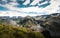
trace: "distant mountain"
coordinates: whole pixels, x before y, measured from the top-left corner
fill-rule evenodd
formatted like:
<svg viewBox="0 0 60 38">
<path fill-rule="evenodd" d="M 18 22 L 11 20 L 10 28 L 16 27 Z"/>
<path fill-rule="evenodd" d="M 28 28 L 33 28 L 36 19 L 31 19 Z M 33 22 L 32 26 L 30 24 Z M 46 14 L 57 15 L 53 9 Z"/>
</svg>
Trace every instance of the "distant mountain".
<svg viewBox="0 0 60 38">
<path fill-rule="evenodd" d="M 25 26 L 23 27 L 27 27 L 36 26 L 37 25 L 35 20 L 33 20 L 35 19 L 29 16 L 26 16 L 24 19 L 19 22 L 19 24 Z"/>
<path fill-rule="evenodd" d="M 34 17 L 28 16 L 24 17 L 18 16 L 19 17 L 13 16 L 15 17 L 4 16 L 0 16 L 0 24 L 3 24 L 1 23 L 5 24 L 9 25 L 9 24 L 17 26 L 21 26 L 26 28 L 33 29 L 33 31 L 37 31 L 35 30 L 39 31 L 42 30 L 43 31 L 48 30 L 50 32 L 51 36 L 55 36 L 56 37 L 60 36 L 60 13 L 55 13 L 53 14 L 47 15 L 35 16 Z"/>
</svg>

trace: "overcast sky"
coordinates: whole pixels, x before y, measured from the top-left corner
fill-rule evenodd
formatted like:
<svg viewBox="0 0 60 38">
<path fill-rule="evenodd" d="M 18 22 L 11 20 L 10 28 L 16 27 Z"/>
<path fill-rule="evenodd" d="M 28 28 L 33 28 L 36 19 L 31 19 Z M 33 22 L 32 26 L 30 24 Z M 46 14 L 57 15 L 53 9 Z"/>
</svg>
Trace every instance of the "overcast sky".
<svg viewBox="0 0 60 38">
<path fill-rule="evenodd" d="M 60 0 L 0 0 L 0 16 L 23 16 L 23 17 L 28 15 L 33 16 L 46 14 L 59 13 L 60 13 Z"/>
</svg>

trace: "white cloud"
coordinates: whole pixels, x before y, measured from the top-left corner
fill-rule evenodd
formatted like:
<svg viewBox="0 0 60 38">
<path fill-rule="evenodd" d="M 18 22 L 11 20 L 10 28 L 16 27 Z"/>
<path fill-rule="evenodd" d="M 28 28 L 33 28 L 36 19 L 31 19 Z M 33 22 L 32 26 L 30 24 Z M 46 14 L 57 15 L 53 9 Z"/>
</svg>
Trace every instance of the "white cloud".
<svg viewBox="0 0 60 38">
<path fill-rule="evenodd" d="M 16 16 L 20 16 L 24 17 L 28 15 L 33 16 L 37 16 L 34 14 L 32 14 L 20 13 L 13 11 L 0 11 L 0 16 L 11 16 L 9 17 Z M 37 15 L 39 15 L 38 13 Z"/>
<path fill-rule="evenodd" d="M 30 3 L 30 0 L 26 0 L 23 4 L 24 5 L 26 5 Z"/>
<path fill-rule="evenodd" d="M 44 4 L 47 4 L 48 2 L 49 1 L 45 1 L 46 2 L 39 4 L 38 2 L 39 7 L 40 6 Z"/>
<path fill-rule="evenodd" d="M 11 2 L 7 5 L 14 6 L 20 5 L 16 2 Z"/>
<path fill-rule="evenodd" d="M 8 1 L 6 0 L 1 0 L 4 1 Z"/>
<path fill-rule="evenodd" d="M 21 11 L 26 12 L 35 12 L 39 13 L 44 12 L 49 14 L 54 13 L 56 13 L 59 7 L 58 7 L 60 4 L 60 0 L 51 0 L 50 2 L 51 4 L 45 8 L 33 7 L 25 8 L 21 8 Z"/>
<path fill-rule="evenodd" d="M 30 15 L 31 16 L 41 15 L 41 14 L 51 14 L 51 13 L 56 13 L 59 8 L 58 6 L 60 5 L 60 0 L 52 0 L 50 1 L 51 4 L 48 6 L 44 8 L 39 8 L 37 5 L 36 7 L 28 7 L 28 8 L 17 8 L 17 7 L 14 7 L 19 4 L 16 2 L 16 0 L 14 0 L 14 2 L 8 4 L 2 5 L 0 4 L 0 6 L 2 6 L 5 7 L 9 9 L 9 11 L 7 12 L 7 11 L 0 11 L 0 12 L 2 12 L 2 14 L 0 14 L 1 17 L 3 15 L 4 16 L 4 15 L 7 15 L 8 16 L 9 15 L 9 16 L 14 16 L 15 15 L 15 16 L 19 16 L 19 15 L 24 17 L 24 16 Z M 30 12 L 41 13 L 41 14 L 29 14 Z M 41 5 L 47 3 L 47 1 L 39 5 Z M 31 5 L 35 5 L 34 1 Z M 37 0 L 35 1 L 36 3 L 39 2 Z M 25 5 L 30 2 L 24 3 Z M 60 10 L 59 13 L 60 13 Z M 41 1 L 39 0 L 39 1 Z M 18 12 L 18 11 L 20 11 Z M 26 12 L 28 12 L 26 13 Z M 45 13 L 44 13 L 45 12 Z M 27 14 L 28 13 L 28 14 Z"/>
<path fill-rule="evenodd" d="M 35 0 L 29 5 L 37 5 L 35 4 L 40 3 L 38 2 L 42 0 Z"/>
<path fill-rule="evenodd" d="M 11 0 L 9 1 L 16 2 L 16 0 L 15 0 Z"/>
</svg>

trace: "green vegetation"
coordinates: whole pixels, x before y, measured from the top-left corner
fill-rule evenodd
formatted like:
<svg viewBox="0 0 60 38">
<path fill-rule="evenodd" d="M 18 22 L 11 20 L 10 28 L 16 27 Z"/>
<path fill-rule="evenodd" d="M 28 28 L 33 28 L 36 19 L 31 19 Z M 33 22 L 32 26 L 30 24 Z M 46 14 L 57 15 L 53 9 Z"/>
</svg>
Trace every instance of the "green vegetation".
<svg viewBox="0 0 60 38">
<path fill-rule="evenodd" d="M 9 25 L 0 24 L 0 38 L 44 38 L 44 36 L 39 32 L 35 32 L 34 30 L 34 32 L 27 29 L 23 27 L 20 27 Z"/>
</svg>

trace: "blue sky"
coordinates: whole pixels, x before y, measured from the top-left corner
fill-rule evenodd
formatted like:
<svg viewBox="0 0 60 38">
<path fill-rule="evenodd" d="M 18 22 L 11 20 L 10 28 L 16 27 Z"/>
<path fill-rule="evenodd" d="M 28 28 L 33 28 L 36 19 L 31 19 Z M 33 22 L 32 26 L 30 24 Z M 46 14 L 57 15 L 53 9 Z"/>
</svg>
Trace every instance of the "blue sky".
<svg viewBox="0 0 60 38">
<path fill-rule="evenodd" d="M 59 8 L 60 4 L 60 0 L 0 0 L 0 12 L 1 12 L 0 16 L 27 16 L 28 15 L 33 16 L 46 14 L 59 13 L 60 13 L 60 8 L 59 10 L 60 6 Z M 58 10 L 58 11 L 57 12 L 57 10 Z"/>
</svg>

